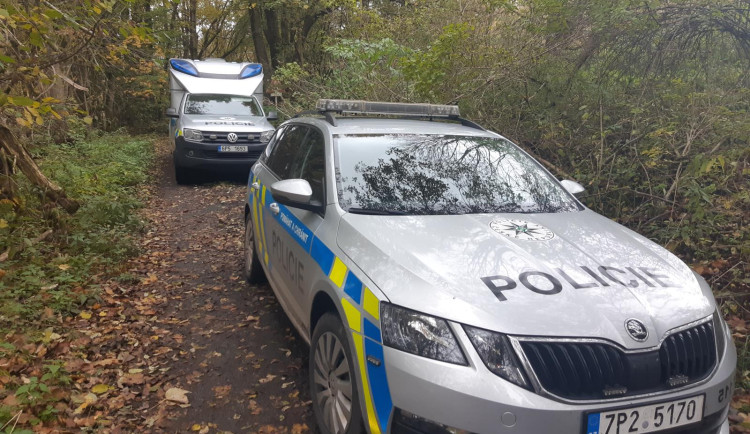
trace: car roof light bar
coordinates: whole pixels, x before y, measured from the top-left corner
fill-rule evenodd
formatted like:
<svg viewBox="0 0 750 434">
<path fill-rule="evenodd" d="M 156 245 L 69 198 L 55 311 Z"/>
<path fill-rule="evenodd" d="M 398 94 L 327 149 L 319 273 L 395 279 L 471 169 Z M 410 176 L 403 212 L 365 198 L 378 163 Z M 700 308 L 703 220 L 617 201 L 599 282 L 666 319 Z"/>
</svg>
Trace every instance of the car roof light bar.
<svg viewBox="0 0 750 434">
<path fill-rule="evenodd" d="M 174 70 L 193 76 L 198 77 L 199 73 L 193 64 L 187 60 L 183 59 L 170 59 L 170 65 Z"/>
<path fill-rule="evenodd" d="M 263 69 L 261 64 L 247 64 L 243 69 L 240 74 L 239 78 L 242 79 L 253 77 L 258 75 L 262 73 Z"/>
<path fill-rule="evenodd" d="M 407 103 L 377 102 L 358 100 L 349 100 L 319 99 L 316 108 L 322 112 L 332 112 L 358 114 L 368 114 L 389 115 L 408 116 L 431 117 L 458 118 L 460 115 L 458 106 L 454 105 L 421 104 Z"/>
</svg>

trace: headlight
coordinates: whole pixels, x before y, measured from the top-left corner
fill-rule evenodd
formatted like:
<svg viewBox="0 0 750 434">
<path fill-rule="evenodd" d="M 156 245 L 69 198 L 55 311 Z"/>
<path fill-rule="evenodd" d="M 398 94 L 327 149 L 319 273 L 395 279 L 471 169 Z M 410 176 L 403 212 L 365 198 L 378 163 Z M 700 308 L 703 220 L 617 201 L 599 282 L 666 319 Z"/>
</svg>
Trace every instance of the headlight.
<svg viewBox="0 0 750 434">
<path fill-rule="evenodd" d="M 276 130 L 269 130 L 267 131 L 262 131 L 260 135 L 260 139 L 261 143 L 268 143 L 272 137 L 275 131 Z"/>
<path fill-rule="evenodd" d="M 505 335 L 464 325 L 464 329 L 481 358 L 489 370 L 501 377 L 515 384 L 525 388 L 529 388 L 529 384 L 524 375 L 520 367 L 509 339 Z"/>
<path fill-rule="evenodd" d="M 713 326 L 719 358 L 723 355 L 727 342 L 727 336 L 729 336 L 731 340 L 731 331 L 728 331 L 728 325 L 723 318 L 721 313 L 717 307 L 713 315 Z"/>
<path fill-rule="evenodd" d="M 410 353 L 433 359 L 461 365 L 467 365 L 466 360 L 450 328 L 445 320 L 441 319 L 386 303 L 381 303 L 381 322 L 383 341 L 385 345 Z"/>
<path fill-rule="evenodd" d="M 203 139 L 203 135 L 201 131 L 193 129 L 185 128 L 183 130 L 183 135 L 186 140 L 199 142 L 204 140 Z"/>
</svg>

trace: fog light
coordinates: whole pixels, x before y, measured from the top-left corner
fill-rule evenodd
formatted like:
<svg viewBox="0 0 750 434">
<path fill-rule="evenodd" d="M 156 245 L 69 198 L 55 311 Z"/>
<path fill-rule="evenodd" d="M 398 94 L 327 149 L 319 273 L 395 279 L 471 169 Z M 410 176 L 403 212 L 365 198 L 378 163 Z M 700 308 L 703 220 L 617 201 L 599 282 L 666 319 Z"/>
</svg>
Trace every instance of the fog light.
<svg viewBox="0 0 750 434">
<path fill-rule="evenodd" d="M 396 408 L 393 421 L 392 430 L 392 434 L 414 434 L 418 433 L 431 434 L 470 434 L 470 431 L 463 430 L 450 427 L 421 417 L 407 411 Z"/>
</svg>

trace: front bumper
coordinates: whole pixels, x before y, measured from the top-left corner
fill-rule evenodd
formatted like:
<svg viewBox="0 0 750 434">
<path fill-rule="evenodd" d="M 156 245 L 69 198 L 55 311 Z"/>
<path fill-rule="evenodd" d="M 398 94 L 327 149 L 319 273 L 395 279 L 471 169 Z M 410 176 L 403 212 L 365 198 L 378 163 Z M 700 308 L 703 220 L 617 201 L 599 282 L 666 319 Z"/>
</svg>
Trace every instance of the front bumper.
<svg viewBox="0 0 750 434">
<path fill-rule="evenodd" d="M 703 383 L 683 390 L 646 397 L 589 403 L 573 404 L 540 395 L 512 384 L 491 373 L 474 351 L 465 351 L 470 366 L 459 366 L 424 358 L 386 347 L 384 356 L 394 412 L 389 425 L 392 433 L 451 432 L 536 434 L 541 433 L 586 434 L 586 413 L 638 406 L 705 394 L 703 422 L 663 432 L 667 434 L 729 434 L 727 416 L 736 364 L 736 351 L 731 340 L 731 336 L 727 335 L 725 348 L 711 377 Z M 465 350 L 472 347 L 468 338 L 459 327 L 453 329 Z M 404 421 L 419 419 L 420 423 L 410 425 Z M 442 425 L 451 429 L 436 428 Z"/>
<path fill-rule="evenodd" d="M 196 168 L 215 171 L 219 170 L 234 169 L 249 170 L 252 165 L 257 161 L 266 148 L 266 144 L 256 143 L 241 143 L 238 145 L 248 146 L 248 152 L 244 153 L 224 153 L 218 151 L 220 145 L 228 145 L 228 143 L 194 142 L 185 140 L 183 137 L 176 137 L 175 142 L 174 159 L 175 165 L 186 168 Z"/>
</svg>

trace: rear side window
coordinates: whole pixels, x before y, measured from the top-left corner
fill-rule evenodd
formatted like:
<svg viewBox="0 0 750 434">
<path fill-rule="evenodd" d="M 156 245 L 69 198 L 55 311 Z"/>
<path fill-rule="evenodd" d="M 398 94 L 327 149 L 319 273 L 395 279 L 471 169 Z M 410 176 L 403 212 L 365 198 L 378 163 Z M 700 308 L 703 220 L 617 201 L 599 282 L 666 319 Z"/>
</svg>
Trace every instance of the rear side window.
<svg viewBox="0 0 750 434">
<path fill-rule="evenodd" d="M 308 128 L 298 125 L 287 127 L 271 151 L 266 162 L 267 166 L 280 180 L 294 178 L 294 175 L 299 173 L 299 164 L 296 157 L 308 132 Z"/>
</svg>

